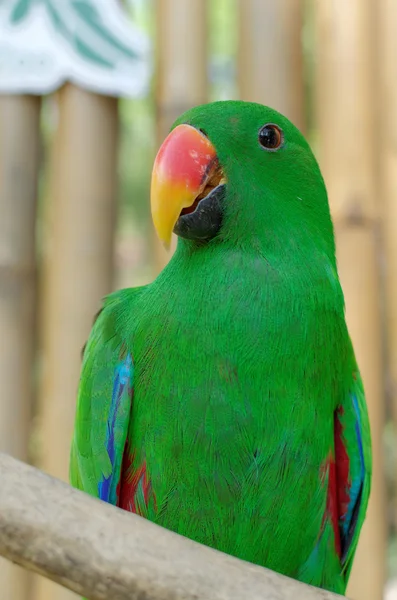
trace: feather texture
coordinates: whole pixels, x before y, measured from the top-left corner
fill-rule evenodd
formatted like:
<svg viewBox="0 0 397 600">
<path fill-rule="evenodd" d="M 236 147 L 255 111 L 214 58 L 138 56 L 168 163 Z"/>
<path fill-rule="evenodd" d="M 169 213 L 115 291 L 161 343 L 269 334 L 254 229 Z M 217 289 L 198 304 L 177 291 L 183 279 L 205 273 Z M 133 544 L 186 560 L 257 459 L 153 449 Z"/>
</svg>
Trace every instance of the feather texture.
<svg viewBox="0 0 397 600">
<path fill-rule="evenodd" d="M 369 426 L 364 394 L 344 316 L 344 300 L 337 273 L 334 239 L 326 192 L 319 168 L 305 140 L 289 121 L 269 108 L 250 103 L 221 102 L 191 110 L 177 121 L 204 130 L 215 147 L 227 180 L 223 220 L 219 235 L 206 244 L 179 239 L 177 252 L 156 280 L 143 288 L 124 290 L 109 296 L 94 326 L 84 354 L 71 459 L 71 482 L 76 486 L 201 543 L 312 584 L 340 593 L 345 591 L 369 496 L 371 465 Z M 266 153 L 258 142 L 258 131 L 266 123 L 275 123 L 283 130 L 284 142 L 279 151 Z"/>
<path fill-rule="evenodd" d="M 116 366 L 114 378 L 114 385 L 107 423 L 105 445 L 111 464 L 111 472 L 107 477 L 103 475 L 98 485 L 98 497 L 103 500 L 113 504 L 118 504 L 118 499 L 117 488 L 119 484 L 121 473 L 119 460 L 123 453 L 117 445 L 118 441 L 117 429 L 121 428 L 120 443 L 125 442 L 127 422 L 129 418 L 132 394 L 133 368 L 131 355 L 128 352 L 124 359 Z"/>
<path fill-rule="evenodd" d="M 72 443 L 70 469 L 70 478 L 72 485 L 113 504 L 117 505 L 123 455 L 130 419 L 133 391 L 133 376 L 134 370 L 131 353 L 126 350 L 126 345 L 123 339 L 115 334 L 114 309 L 123 301 L 126 291 L 109 296 L 105 301 L 102 310 L 98 313 L 89 339 L 83 351 L 83 364 L 76 413 L 76 424 Z M 131 291 L 131 295 L 139 295 L 140 288 Z"/>
<path fill-rule="evenodd" d="M 339 510 L 339 523 L 341 534 L 342 555 L 341 560 L 345 574 L 350 572 L 359 533 L 364 519 L 366 507 L 369 495 L 372 464 L 369 450 L 370 444 L 370 435 L 368 422 L 366 415 L 364 394 L 361 379 L 359 373 L 354 373 L 354 379 L 352 389 L 345 402 L 336 413 L 336 430 L 339 440 L 335 445 L 339 479 L 338 488 Z"/>
</svg>

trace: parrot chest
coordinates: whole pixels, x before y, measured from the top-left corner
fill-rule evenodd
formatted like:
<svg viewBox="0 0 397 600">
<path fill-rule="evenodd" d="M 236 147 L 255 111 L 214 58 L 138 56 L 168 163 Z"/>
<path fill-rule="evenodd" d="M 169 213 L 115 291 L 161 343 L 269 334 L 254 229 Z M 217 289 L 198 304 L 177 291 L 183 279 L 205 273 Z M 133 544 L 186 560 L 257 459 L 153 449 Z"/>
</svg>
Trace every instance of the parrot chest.
<svg viewBox="0 0 397 600">
<path fill-rule="evenodd" d="M 333 443 L 333 413 L 337 400 L 335 392 L 341 346 L 339 334 L 330 327 L 330 315 L 313 310 L 303 299 L 289 294 L 288 288 L 276 290 L 272 281 L 265 285 L 255 269 L 251 277 L 246 271 L 212 281 L 210 273 L 199 291 L 193 284 L 177 291 L 154 289 L 152 297 L 145 298 L 144 316 L 131 341 L 135 366 L 134 399 L 129 439 L 137 464 L 145 464 L 154 500 L 142 514 L 164 526 L 203 543 L 253 562 L 281 570 L 280 565 L 295 543 L 297 566 L 301 559 L 299 554 L 312 547 L 320 529 L 326 498 L 326 486 L 319 492 L 323 464 Z M 272 545 L 276 539 L 279 554 L 272 554 Z"/>
<path fill-rule="evenodd" d="M 256 435 L 279 440 L 282 431 L 285 435 L 297 429 L 296 417 L 305 413 L 307 422 L 303 434 L 323 422 L 329 427 L 336 403 L 335 382 L 340 376 L 339 367 L 344 341 L 337 324 L 334 314 L 307 301 L 307 294 L 300 294 L 261 261 L 238 269 L 209 270 L 205 279 L 198 288 L 195 282 L 173 289 L 154 289 L 152 296 L 145 299 L 144 317 L 132 343 L 136 370 L 135 404 L 150 422 L 162 423 L 173 439 L 183 436 L 190 438 L 200 435 L 215 448 L 244 430 L 252 439 Z M 242 443 L 237 435 L 236 442 Z"/>
<path fill-rule="evenodd" d="M 145 301 L 144 316 L 132 341 L 140 389 L 148 389 L 153 385 L 160 387 L 167 399 L 167 407 L 174 403 L 178 406 L 185 401 L 196 407 L 198 394 L 210 407 L 223 396 L 226 405 L 234 406 L 247 404 L 258 405 L 258 411 L 270 409 L 272 396 L 282 400 L 290 396 L 292 405 L 308 386 L 315 392 L 320 385 L 322 391 L 337 369 L 338 357 L 334 349 L 344 344 L 333 312 L 309 302 L 307 288 L 300 292 L 261 261 L 231 269 L 225 263 L 223 270 L 208 270 L 204 281 L 177 287 L 155 288 Z"/>
</svg>

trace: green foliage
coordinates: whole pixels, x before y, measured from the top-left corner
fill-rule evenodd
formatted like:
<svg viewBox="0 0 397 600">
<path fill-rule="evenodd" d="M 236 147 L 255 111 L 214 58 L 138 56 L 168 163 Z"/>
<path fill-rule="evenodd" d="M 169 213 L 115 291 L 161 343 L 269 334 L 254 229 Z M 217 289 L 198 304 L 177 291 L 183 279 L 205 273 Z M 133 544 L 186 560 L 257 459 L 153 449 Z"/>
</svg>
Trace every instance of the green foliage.
<svg viewBox="0 0 397 600">
<path fill-rule="evenodd" d="M 209 33 L 209 37 L 211 53 L 215 55 L 232 56 L 236 56 L 238 37 L 237 2 L 237 0 L 217 0 L 208 3 L 209 17 L 211 25 Z"/>
<path fill-rule="evenodd" d="M 126 222 L 133 219 L 140 229 L 147 230 L 150 223 L 150 202 L 149 204 L 151 171 L 156 149 L 156 134 L 154 114 L 154 103 L 150 97 L 143 100 L 120 100 L 121 135 L 120 159 L 119 166 L 121 175 L 120 182 L 120 204 L 121 208 L 119 224 L 122 228 Z"/>
<path fill-rule="evenodd" d="M 237 98 L 236 71 L 236 63 L 238 43 L 238 19 L 237 4 L 236 0 L 217 0 L 208 3 L 209 15 L 209 35 L 210 87 L 210 100 L 229 99 Z"/>
</svg>

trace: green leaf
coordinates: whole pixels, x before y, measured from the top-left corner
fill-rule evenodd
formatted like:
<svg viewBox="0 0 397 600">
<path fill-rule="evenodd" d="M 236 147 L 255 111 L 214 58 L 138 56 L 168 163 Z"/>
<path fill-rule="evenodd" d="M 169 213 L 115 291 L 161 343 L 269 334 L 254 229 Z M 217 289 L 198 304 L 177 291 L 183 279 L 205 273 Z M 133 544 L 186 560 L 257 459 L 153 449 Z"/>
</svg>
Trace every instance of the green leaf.
<svg viewBox="0 0 397 600">
<path fill-rule="evenodd" d="M 22 21 L 27 16 L 33 0 L 20 0 L 16 2 L 10 16 L 10 22 L 14 25 L 16 25 Z"/>
<path fill-rule="evenodd" d="M 104 26 L 103 21 L 99 12 L 91 3 L 86 0 L 73 0 L 72 5 L 81 18 L 103 39 L 123 54 L 129 58 L 137 58 L 137 54 L 128 47 L 122 43 Z"/>
</svg>

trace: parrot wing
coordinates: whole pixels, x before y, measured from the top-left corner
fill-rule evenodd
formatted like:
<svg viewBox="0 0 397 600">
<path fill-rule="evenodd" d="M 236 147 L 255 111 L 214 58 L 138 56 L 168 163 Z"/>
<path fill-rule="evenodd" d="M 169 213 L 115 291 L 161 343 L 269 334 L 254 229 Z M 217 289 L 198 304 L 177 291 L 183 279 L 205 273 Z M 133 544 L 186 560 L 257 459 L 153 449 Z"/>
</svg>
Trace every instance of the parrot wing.
<svg viewBox="0 0 397 600">
<path fill-rule="evenodd" d="M 70 481 L 73 486 L 114 505 L 118 504 L 119 487 L 123 456 L 131 412 L 133 389 L 133 361 L 124 341 L 116 334 L 116 324 L 117 308 L 127 291 L 132 296 L 142 288 L 135 288 L 112 294 L 105 299 L 103 307 L 97 315 L 87 343 L 83 351 L 83 362 L 77 402 L 74 436 L 72 442 L 70 468 Z"/>
<path fill-rule="evenodd" d="M 369 496 L 372 465 L 371 458 L 371 443 L 369 422 L 362 381 L 357 369 L 353 374 L 351 387 L 348 394 L 335 412 L 334 427 L 335 458 L 334 483 L 330 468 L 329 483 L 329 492 L 334 498 L 333 504 L 336 510 L 334 525 L 339 531 L 334 539 L 338 540 L 342 567 L 347 580 L 349 576 L 360 532 L 365 517 Z"/>
</svg>

